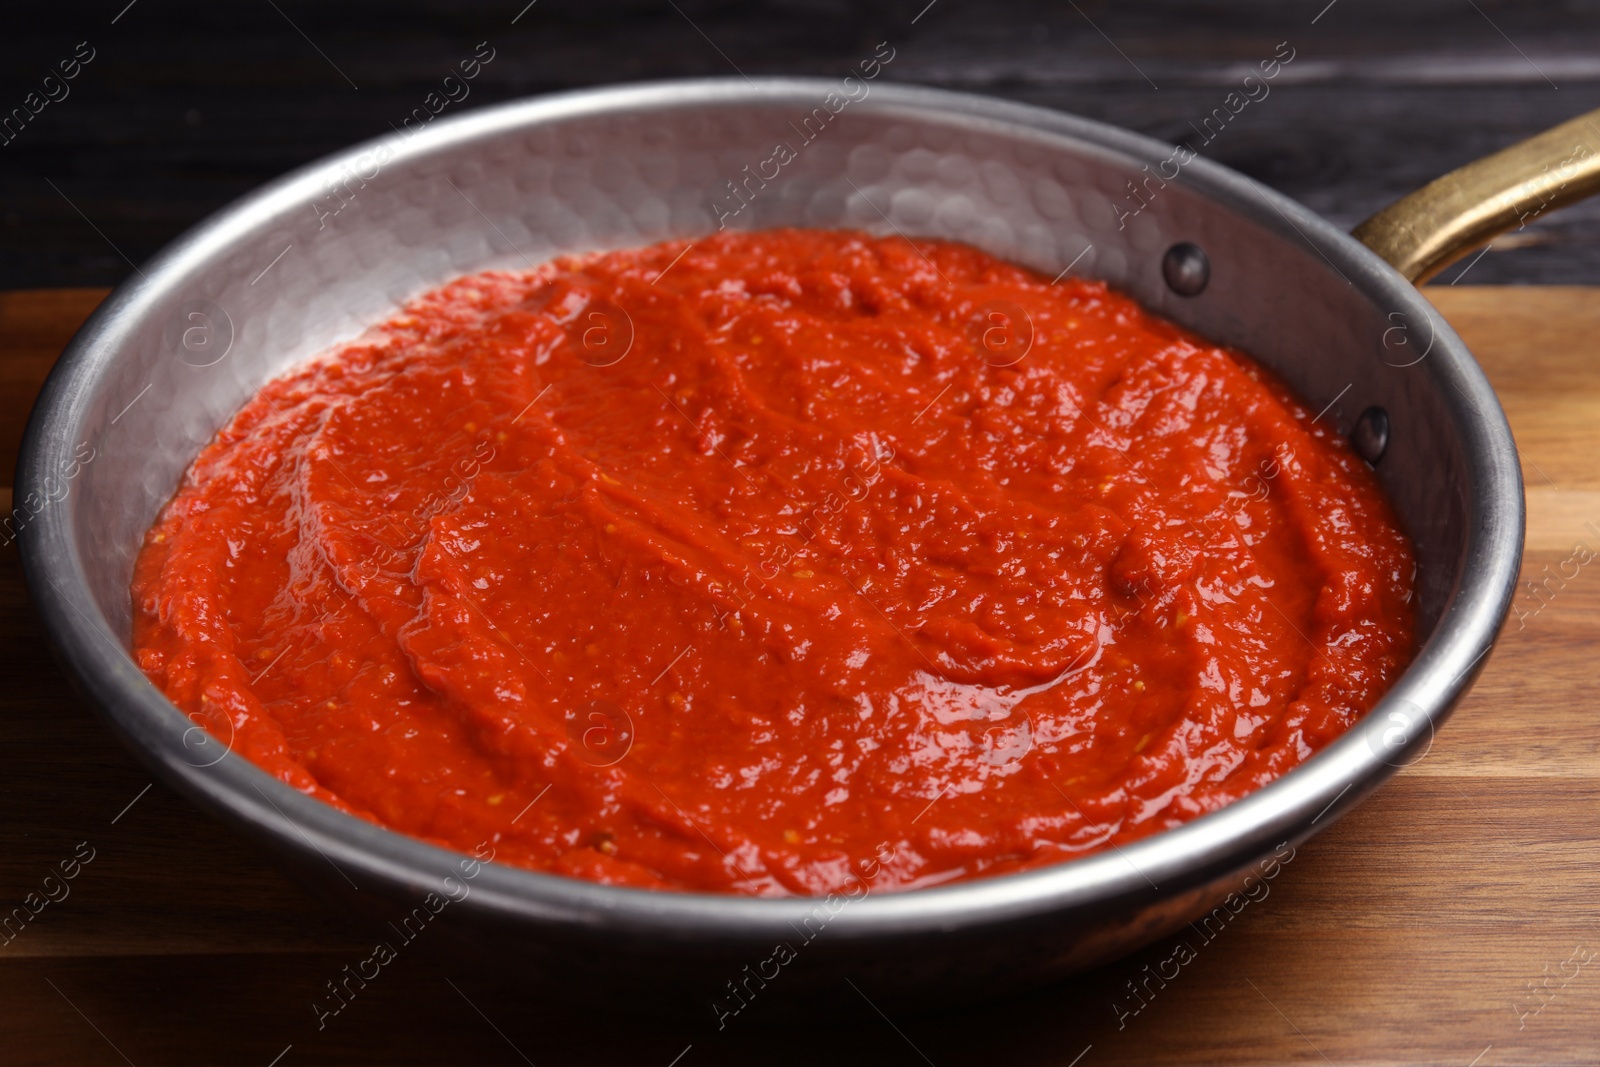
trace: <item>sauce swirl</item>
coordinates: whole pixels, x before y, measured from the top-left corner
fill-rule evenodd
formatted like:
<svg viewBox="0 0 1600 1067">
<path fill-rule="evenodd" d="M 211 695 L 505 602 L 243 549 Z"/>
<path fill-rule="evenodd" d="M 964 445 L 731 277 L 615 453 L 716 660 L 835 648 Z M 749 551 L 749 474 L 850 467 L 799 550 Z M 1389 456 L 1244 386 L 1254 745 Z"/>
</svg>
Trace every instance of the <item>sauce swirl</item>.
<svg viewBox="0 0 1600 1067">
<path fill-rule="evenodd" d="M 830 893 L 870 862 L 876 887 L 904 889 L 1047 864 L 1143 837 L 1220 807 L 1283 774 L 1348 728 L 1400 673 L 1412 653 L 1412 552 L 1367 466 L 1263 367 L 1154 316 L 1099 282 L 1046 279 L 961 244 L 782 229 L 559 260 L 533 271 L 466 276 L 422 297 L 359 339 L 267 385 L 206 448 L 147 537 L 133 578 L 136 659 L 151 679 L 224 744 L 295 787 L 382 825 L 463 851 L 490 840 L 499 860 L 608 884 L 769 895 Z"/>
</svg>

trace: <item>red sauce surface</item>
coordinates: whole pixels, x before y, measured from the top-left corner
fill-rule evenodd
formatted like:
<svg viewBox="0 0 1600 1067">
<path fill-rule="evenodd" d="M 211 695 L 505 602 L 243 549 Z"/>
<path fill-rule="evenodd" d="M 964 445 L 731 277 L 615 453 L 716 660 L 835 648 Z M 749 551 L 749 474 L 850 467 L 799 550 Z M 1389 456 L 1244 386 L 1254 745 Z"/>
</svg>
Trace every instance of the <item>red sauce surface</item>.
<svg viewBox="0 0 1600 1067">
<path fill-rule="evenodd" d="M 1041 865 L 1139 838 L 1218 808 L 1283 774 L 1348 728 L 1402 670 L 1412 651 L 1412 554 L 1370 472 L 1339 437 L 1252 360 L 1185 332 L 1097 282 L 1046 279 L 963 245 L 822 231 L 770 231 L 562 260 L 532 272 L 468 276 L 427 295 L 360 339 L 266 386 L 202 454 L 145 542 L 133 584 L 136 656 L 150 678 L 223 743 L 297 788 L 394 829 L 468 851 L 490 841 L 498 860 L 613 884 L 774 895 L 829 893 L 870 867 L 875 888 L 906 888 Z"/>
</svg>

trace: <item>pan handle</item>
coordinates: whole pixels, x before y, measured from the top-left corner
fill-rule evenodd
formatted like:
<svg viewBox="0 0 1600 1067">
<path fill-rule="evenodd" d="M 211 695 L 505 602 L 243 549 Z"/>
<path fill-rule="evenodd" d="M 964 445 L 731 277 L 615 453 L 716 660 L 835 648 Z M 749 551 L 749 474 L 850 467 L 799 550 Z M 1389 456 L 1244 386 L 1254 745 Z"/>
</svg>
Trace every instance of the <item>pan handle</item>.
<svg viewBox="0 0 1600 1067">
<path fill-rule="evenodd" d="M 1503 232 L 1524 226 L 1542 213 L 1600 192 L 1600 110 L 1593 111 L 1450 172 L 1380 211 L 1356 227 L 1352 234 L 1415 284 L 1421 284 L 1454 261 Z"/>
</svg>

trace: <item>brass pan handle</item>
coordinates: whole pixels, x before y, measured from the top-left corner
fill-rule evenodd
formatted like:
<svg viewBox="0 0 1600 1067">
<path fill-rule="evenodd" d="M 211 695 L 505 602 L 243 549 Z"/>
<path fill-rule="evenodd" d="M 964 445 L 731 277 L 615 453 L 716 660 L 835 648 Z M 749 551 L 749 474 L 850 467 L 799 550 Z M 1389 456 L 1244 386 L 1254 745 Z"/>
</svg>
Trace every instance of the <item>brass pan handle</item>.
<svg viewBox="0 0 1600 1067">
<path fill-rule="evenodd" d="M 1454 261 L 1503 232 L 1522 227 L 1544 212 L 1600 193 L 1600 109 L 1578 117 L 1447 174 L 1385 208 L 1356 227 L 1352 234 L 1414 283 L 1421 284 Z"/>
</svg>

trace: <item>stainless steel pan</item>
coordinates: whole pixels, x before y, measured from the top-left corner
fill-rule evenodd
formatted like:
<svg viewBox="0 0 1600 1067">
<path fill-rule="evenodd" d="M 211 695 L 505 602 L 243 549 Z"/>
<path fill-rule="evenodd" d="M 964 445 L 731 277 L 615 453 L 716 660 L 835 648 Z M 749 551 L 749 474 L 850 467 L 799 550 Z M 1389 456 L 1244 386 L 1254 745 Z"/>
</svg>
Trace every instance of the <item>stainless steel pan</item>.
<svg viewBox="0 0 1600 1067">
<path fill-rule="evenodd" d="M 929 1003 L 1029 986 L 1130 951 L 1215 906 L 1259 865 L 1327 826 L 1425 748 L 1482 663 L 1506 611 L 1518 571 L 1525 513 L 1516 450 L 1496 398 L 1467 349 L 1410 282 L 1474 243 L 1593 182 L 1592 160 L 1541 171 L 1569 157 L 1575 129 L 1404 202 L 1362 232 L 1399 266 L 1271 189 L 1199 157 L 1178 162 L 1172 146 L 1070 115 L 973 96 L 873 83 L 835 112 L 827 100 L 842 87 L 822 80 L 764 79 L 638 85 L 515 102 L 353 148 L 272 183 L 195 227 L 114 292 L 70 344 L 37 402 L 19 464 L 15 514 L 29 587 L 64 666 L 110 725 L 166 783 L 275 852 L 306 878 L 372 914 L 388 918 L 436 892 L 452 901 L 430 925 L 430 942 L 517 974 L 553 976 L 563 987 L 680 989 L 704 1010 L 786 941 L 799 949 L 765 997 L 797 1004 L 848 991 L 847 976 L 880 1002 Z M 130 569 L 142 535 L 206 440 L 269 378 L 390 314 L 398 303 L 466 271 L 534 264 L 556 254 L 710 233 L 717 225 L 847 227 L 963 240 L 1052 276 L 1067 270 L 1107 280 L 1158 312 L 1265 361 L 1368 454 L 1417 548 L 1420 654 L 1362 725 L 1275 783 L 1225 809 L 1122 849 L 1027 873 L 850 901 L 766 900 L 611 888 L 492 864 L 483 864 L 340 813 L 270 778 L 195 726 L 143 677 L 128 656 Z M 778 175 L 748 184 L 780 141 L 794 149 Z"/>
</svg>

